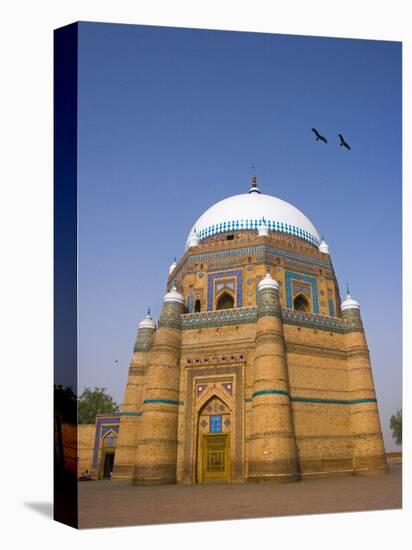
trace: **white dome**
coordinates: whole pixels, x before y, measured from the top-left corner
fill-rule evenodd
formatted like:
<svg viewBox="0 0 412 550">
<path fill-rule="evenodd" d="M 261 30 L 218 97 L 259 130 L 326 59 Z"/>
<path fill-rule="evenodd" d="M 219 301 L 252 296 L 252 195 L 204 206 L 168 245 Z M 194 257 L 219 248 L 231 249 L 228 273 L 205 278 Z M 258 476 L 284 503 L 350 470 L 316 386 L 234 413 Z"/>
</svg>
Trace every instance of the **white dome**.
<svg viewBox="0 0 412 550">
<path fill-rule="evenodd" d="M 260 193 L 257 189 L 252 188 L 250 192 L 229 197 L 215 204 L 203 213 L 190 230 L 185 249 L 189 247 L 191 237 L 196 227 L 196 235 L 200 241 L 210 236 L 220 233 L 239 230 L 256 229 L 263 223 L 271 230 L 287 233 L 305 239 L 318 247 L 320 238 L 317 230 L 308 218 L 299 210 L 292 205 L 276 197 Z"/>
<path fill-rule="evenodd" d="M 341 311 L 347 310 L 350 309 L 355 309 L 359 310 L 360 309 L 360 305 L 358 301 L 354 300 L 348 292 L 346 296 L 346 299 L 342 302 L 341 307 Z"/>
</svg>

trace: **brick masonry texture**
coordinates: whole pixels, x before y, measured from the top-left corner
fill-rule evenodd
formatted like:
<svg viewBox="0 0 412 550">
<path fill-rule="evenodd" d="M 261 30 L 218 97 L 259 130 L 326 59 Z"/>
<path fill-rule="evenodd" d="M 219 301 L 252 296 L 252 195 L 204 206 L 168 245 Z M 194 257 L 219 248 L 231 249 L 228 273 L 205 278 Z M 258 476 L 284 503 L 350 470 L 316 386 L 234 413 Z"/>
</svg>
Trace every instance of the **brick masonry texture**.
<svg viewBox="0 0 412 550">
<path fill-rule="evenodd" d="M 117 440 L 113 476 L 140 485 L 177 483 L 190 484 L 207 481 L 205 436 L 213 435 L 211 425 L 224 435 L 226 463 L 221 467 L 226 482 L 265 481 L 291 482 L 306 478 L 385 473 L 387 467 L 367 343 L 359 311 L 341 312 L 338 284 L 329 255 L 323 254 L 312 244 L 299 238 L 270 231 L 267 237 L 259 237 L 256 231 L 238 231 L 232 240 L 226 240 L 225 234 L 213 235 L 187 251 L 169 277 L 169 286 L 174 279 L 186 305 L 170 302 L 164 304 L 157 330 L 138 335 L 132 356 Z M 258 283 L 268 270 L 279 285 L 279 291 L 258 291 Z M 233 300 L 233 308 L 216 310 L 217 304 L 224 292 Z M 304 292 L 308 306 L 306 311 L 294 309 L 294 298 Z M 198 300 L 201 312 L 193 312 Z M 86 454 L 81 464 L 88 464 Z M 89 444 L 85 434 L 84 447 Z"/>
</svg>

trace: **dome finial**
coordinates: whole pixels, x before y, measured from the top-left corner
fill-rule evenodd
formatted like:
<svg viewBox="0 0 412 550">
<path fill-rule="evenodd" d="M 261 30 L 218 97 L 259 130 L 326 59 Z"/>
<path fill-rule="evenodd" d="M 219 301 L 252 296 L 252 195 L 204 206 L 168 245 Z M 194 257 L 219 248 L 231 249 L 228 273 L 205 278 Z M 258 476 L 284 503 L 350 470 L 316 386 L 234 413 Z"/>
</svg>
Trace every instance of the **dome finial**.
<svg viewBox="0 0 412 550">
<path fill-rule="evenodd" d="M 151 313 L 150 306 L 148 307 L 147 316 L 150 317 Z"/>
<path fill-rule="evenodd" d="M 350 295 L 349 283 L 347 281 L 346 286 L 346 288 L 347 296 L 351 296 Z"/>
<path fill-rule="evenodd" d="M 249 190 L 249 194 L 254 193 L 261 193 L 258 187 L 257 186 L 257 179 L 256 175 L 255 166 L 252 166 L 252 184 L 250 189 Z"/>
</svg>

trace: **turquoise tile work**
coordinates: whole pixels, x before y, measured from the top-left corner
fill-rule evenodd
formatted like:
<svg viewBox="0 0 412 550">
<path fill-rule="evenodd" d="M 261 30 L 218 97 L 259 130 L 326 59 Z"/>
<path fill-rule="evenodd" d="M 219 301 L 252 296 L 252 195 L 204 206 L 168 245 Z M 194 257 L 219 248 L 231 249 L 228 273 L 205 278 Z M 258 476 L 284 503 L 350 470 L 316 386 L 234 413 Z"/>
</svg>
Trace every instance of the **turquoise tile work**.
<svg viewBox="0 0 412 550">
<path fill-rule="evenodd" d="M 201 240 L 220 233 L 241 230 L 250 230 L 257 229 L 262 223 L 262 219 L 252 218 L 248 219 L 234 219 L 230 221 L 226 221 L 203 228 L 197 233 L 199 240 Z M 319 239 L 307 231 L 296 226 L 274 220 L 265 220 L 266 225 L 270 230 L 289 234 L 306 240 L 317 246 L 318 246 L 320 242 Z"/>
<path fill-rule="evenodd" d="M 286 298 L 286 304 L 287 308 L 293 309 L 293 304 L 291 282 L 292 280 L 301 281 L 307 282 L 311 284 L 312 289 L 313 311 L 315 314 L 319 313 L 318 296 L 318 291 L 317 282 L 316 278 L 300 274 L 293 272 L 286 271 L 285 274 Z"/>
</svg>

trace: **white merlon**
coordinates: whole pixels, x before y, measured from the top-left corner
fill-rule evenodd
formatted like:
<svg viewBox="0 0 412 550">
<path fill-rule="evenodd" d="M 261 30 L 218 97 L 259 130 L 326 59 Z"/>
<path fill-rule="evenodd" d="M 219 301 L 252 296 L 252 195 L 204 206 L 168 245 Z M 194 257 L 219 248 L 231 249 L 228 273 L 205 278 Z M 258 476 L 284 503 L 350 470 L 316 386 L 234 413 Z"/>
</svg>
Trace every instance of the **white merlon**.
<svg viewBox="0 0 412 550">
<path fill-rule="evenodd" d="M 324 239 L 323 238 L 319 246 L 319 251 L 326 254 L 329 254 L 329 247 L 327 243 L 326 243 Z"/>
<path fill-rule="evenodd" d="M 177 264 L 176 259 L 176 257 L 173 262 L 169 267 L 169 275 L 173 272 Z"/>
<path fill-rule="evenodd" d="M 262 222 L 258 229 L 258 235 L 261 236 L 268 236 L 269 231 L 267 226 L 265 222 L 266 221 L 262 221 Z"/>
</svg>

